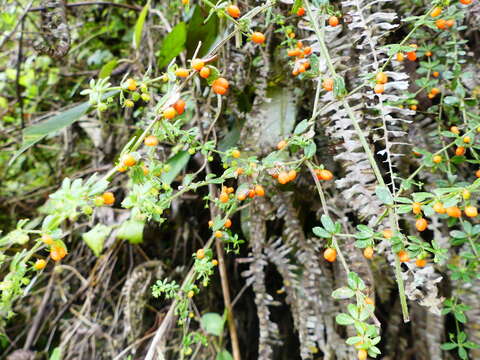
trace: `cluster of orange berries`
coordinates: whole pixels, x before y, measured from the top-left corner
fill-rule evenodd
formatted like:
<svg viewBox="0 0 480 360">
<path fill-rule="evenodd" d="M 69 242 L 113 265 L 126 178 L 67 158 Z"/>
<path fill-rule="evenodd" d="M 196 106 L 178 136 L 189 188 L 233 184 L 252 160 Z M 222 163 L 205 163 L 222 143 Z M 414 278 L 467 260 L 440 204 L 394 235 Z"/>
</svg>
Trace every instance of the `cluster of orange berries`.
<svg viewBox="0 0 480 360">
<path fill-rule="evenodd" d="M 172 105 L 164 109 L 162 114 L 165 119 L 170 120 L 174 119 L 177 115 L 180 115 L 184 113 L 186 104 L 182 99 L 180 99 Z"/>
<path fill-rule="evenodd" d="M 200 260 L 204 259 L 206 254 L 204 249 L 202 248 L 198 250 L 197 251 L 195 255 L 198 260 Z M 212 263 L 215 267 L 216 266 L 218 265 L 218 261 L 216 259 L 212 259 Z M 191 297 L 194 295 L 190 296 Z"/>
<path fill-rule="evenodd" d="M 435 23 L 438 29 L 444 30 L 445 29 L 454 26 L 455 22 L 455 20 L 454 19 L 450 19 L 446 20 L 442 18 L 436 20 Z M 430 15 L 434 18 L 439 16 L 442 12 L 442 8 L 440 7 L 435 7 L 432 11 Z"/>
<path fill-rule="evenodd" d="M 377 94 L 382 94 L 384 91 L 384 86 L 388 81 L 388 77 L 385 72 L 380 72 L 376 74 L 375 78 L 376 84 L 374 88 L 374 92 Z"/>
<path fill-rule="evenodd" d="M 283 185 L 295 180 L 297 176 L 297 171 L 293 169 L 289 170 L 290 171 L 283 170 L 279 172 L 274 172 L 272 175 L 273 178 L 277 179 L 278 182 Z"/>
<path fill-rule="evenodd" d="M 403 250 L 402 250 L 397 253 L 397 254 L 401 263 L 410 262 L 410 259 L 407 251 Z M 389 229 L 385 229 L 383 232 L 383 237 L 386 239 L 391 239 L 393 236 L 393 231 Z M 419 267 L 423 267 L 426 266 L 428 260 L 424 259 L 417 259 L 415 264 Z"/>
<path fill-rule="evenodd" d="M 134 101 L 138 100 L 140 97 L 143 101 L 147 102 L 150 101 L 150 95 L 145 84 L 140 85 L 140 90 L 141 94 L 135 91 L 137 91 L 139 87 L 136 80 L 132 78 L 128 78 L 125 82 L 122 87 L 126 90 L 128 90 L 133 93 L 131 99 L 126 99 L 124 102 L 124 106 L 130 108 L 134 106 Z"/>
<path fill-rule="evenodd" d="M 408 45 L 412 48 L 412 50 L 406 53 L 407 59 L 411 61 L 415 61 L 417 58 L 417 53 L 416 53 L 418 46 L 419 45 L 413 44 Z M 396 60 L 400 62 L 404 61 L 405 57 L 406 56 L 402 53 L 400 52 L 396 54 Z"/>
<path fill-rule="evenodd" d="M 191 62 L 192 69 L 196 72 L 198 72 L 199 76 L 205 79 L 209 78 L 211 74 L 211 68 L 205 65 L 205 61 L 201 59 L 193 59 Z M 222 95 L 226 94 L 229 87 L 229 83 L 224 77 L 220 77 L 212 82 L 212 91 L 217 94 Z M 170 119 L 177 115 L 178 109 L 175 113 L 175 107 L 169 107 L 164 111 L 164 116 L 168 119 Z M 184 78 L 188 77 L 190 73 L 188 69 L 182 68 L 178 68 L 175 72 L 176 76 Z M 167 115 L 165 113 L 168 109 Z"/>
<path fill-rule="evenodd" d="M 441 91 L 437 88 L 435 87 L 431 89 L 428 95 L 428 98 L 431 99 L 435 98 Z"/>
<path fill-rule="evenodd" d="M 55 243 L 54 239 L 49 235 L 47 234 L 43 234 L 42 236 L 42 240 L 46 245 L 50 246 L 50 257 L 55 261 L 59 261 L 64 258 L 67 254 L 67 250 L 62 246 Z M 44 268 L 46 265 L 46 261 L 44 260 L 40 260 L 36 262 L 34 266 L 36 270 L 40 270 Z"/>
<path fill-rule="evenodd" d="M 244 201 L 247 197 L 248 196 L 249 198 L 253 198 L 256 196 L 262 197 L 265 195 L 265 191 L 262 185 L 256 184 L 253 188 L 249 189 L 245 189 L 244 191 L 240 191 L 237 195 L 237 200 L 242 201 Z"/>
<path fill-rule="evenodd" d="M 332 91 L 334 87 L 334 80 L 331 78 L 327 78 L 323 80 L 322 85 L 323 89 L 328 92 Z"/>
<path fill-rule="evenodd" d="M 303 43 L 300 41 L 298 41 L 295 48 L 287 51 L 287 55 L 290 57 L 294 57 L 296 58 L 294 70 L 292 71 L 292 75 L 295 76 L 306 71 L 310 66 L 310 62 L 304 58 L 312 53 L 312 47 L 303 47 Z"/>
</svg>

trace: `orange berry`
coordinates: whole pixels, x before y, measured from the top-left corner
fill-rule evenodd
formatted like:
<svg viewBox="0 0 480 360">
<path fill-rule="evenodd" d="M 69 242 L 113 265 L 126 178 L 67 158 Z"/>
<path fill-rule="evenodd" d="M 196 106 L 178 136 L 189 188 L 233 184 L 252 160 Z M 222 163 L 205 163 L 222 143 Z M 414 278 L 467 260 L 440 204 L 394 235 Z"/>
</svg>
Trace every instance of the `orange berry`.
<svg viewBox="0 0 480 360">
<path fill-rule="evenodd" d="M 420 214 L 421 212 L 421 204 L 417 202 L 414 202 L 412 205 L 412 212 L 416 215 Z"/>
<path fill-rule="evenodd" d="M 170 120 L 174 118 L 177 114 L 177 113 L 174 107 L 168 107 L 163 111 L 163 115 L 165 118 Z"/>
<path fill-rule="evenodd" d="M 255 191 L 254 189 L 250 189 L 248 192 L 248 196 L 251 198 L 254 198 L 255 196 Z"/>
<path fill-rule="evenodd" d="M 297 16 L 304 16 L 306 12 L 304 8 L 303 7 L 299 7 L 301 8 L 298 8 L 297 13 L 296 11 Z"/>
<path fill-rule="evenodd" d="M 320 180 L 329 181 L 333 179 L 333 174 L 330 170 L 324 169 L 318 171 L 317 178 Z"/>
<path fill-rule="evenodd" d="M 142 168 L 143 173 L 145 176 L 149 174 L 149 168 L 147 166 L 143 165 Z"/>
<path fill-rule="evenodd" d="M 264 189 L 262 185 L 255 185 L 255 194 L 258 196 L 262 197 L 266 194 L 265 193 Z"/>
<path fill-rule="evenodd" d="M 454 126 L 453 125 L 450 129 L 451 132 L 457 135 L 461 134 L 460 133 L 460 131 L 458 127 Z"/>
<path fill-rule="evenodd" d="M 480 178 L 480 169 L 475 172 L 475 176 L 478 178 Z"/>
<path fill-rule="evenodd" d="M 460 0 L 460 3 L 465 5 L 469 5 L 474 1 L 472 0 Z"/>
<path fill-rule="evenodd" d="M 410 51 L 412 52 L 407 52 L 407 56 L 408 60 L 413 61 L 415 61 L 417 59 L 417 55 L 415 51 Z"/>
<path fill-rule="evenodd" d="M 293 170 L 293 169 L 288 172 L 289 181 L 292 181 L 296 179 L 297 175 L 297 174 L 296 170 Z"/>
<path fill-rule="evenodd" d="M 212 84 L 213 85 L 217 85 L 222 87 L 226 89 L 230 88 L 229 87 L 229 81 L 222 77 L 218 77 Z"/>
<path fill-rule="evenodd" d="M 438 155 L 433 156 L 433 159 L 432 159 L 434 163 L 438 164 L 442 162 L 442 156 Z"/>
<path fill-rule="evenodd" d="M 382 84 L 376 84 L 374 88 L 374 92 L 377 94 L 381 94 L 384 93 L 384 85 Z"/>
<path fill-rule="evenodd" d="M 311 47 L 305 47 L 303 51 L 304 55 L 310 55 L 312 52 L 313 51 Z"/>
<path fill-rule="evenodd" d="M 458 156 L 462 156 L 464 155 L 466 151 L 465 147 L 461 146 L 459 147 L 457 147 L 455 151 L 455 155 Z"/>
<path fill-rule="evenodd" d="M 324 252 L 323 257 L 324 255 L 324 259 L 330 262 L 334 262 L 336 259 L 337 255 L 337 251 L 333 248 L 327 248 Z"/>
<path fill-rule="evenodd" d="M 50 256 L 52 259 L 52 260 L 56 261 L 60 261 L 62 258 L 59 253 L 58 249 L 55 248 L 50 251 Z"/>
<path fill-rule="evenodd" d="M 209 67 L 203 67 L 200 71 L 199 73 L 200 77 L 205 78 L 205 79 L 209 77 L 211 73 L 211 71 Z"/>
<path fill-rule="evenodd" d="M 431 93 L 435 95 L 439 94 L 441 92 L 440 89 L 436 88 L 432 88 L 430 92 Z"/>
<path fill-rule="evenodd" d="M 446 26 L 449 27 L 453 27 L 455 25 L 455 21 L 454 19 L 450 19 L 446 21 Z"/>
<path fill-rule="evenodd" d="M 200 260 L 204 258 L 205 257 L 205 253 L 204 249 L 200 249 L 198 250 L 197 250 L 196 254 L 196 258 Z"/>
<path fill-rule="evenodd" d="M 374 305 L 374 300 L 372 298 L 368 297 L 366 297 L 364 301 L 365 301 L 365 303 L 370 305 Z"/>
<path fill-rule="evenodd" d="M 214 259 L 213 258 L 212 263 L 213 266 L 217 266 L 218 264 L 218 260 Z"/>
<path fill-rule="evenodd" d="M 425 56 L 430 57 L 432 56 L 432 52 L 430 51 L 426 51 L 425 54 Z"/>
<path fill-rule="evenodd" d="M 281 171 L 278 176 L 278 182 L 281 184 L 285 184 L 289 182 L 290 180 L 289 174 L 285 171 Z"/>
<path fill-rule="evenodd" d="M 281 140 L 277 145 L 277 149 L 279 150 L 283 150 L 287 145 L 287 142 L 285 140 Z"/>
<path fill-rule="evenodd" d="M 391 239 L 393 236 L 393 231 L 389 229 L 385 229 L 382 234 L 385 239 Z"/>
<path fill-rule="evenodd" d="M 297 48 L 298 49 L 291 49 L 287 51 L 287 55 L 290 57 L 296 57 L 301 55 L 302 53 L 302 51 L 301 50 Z"/>
<path fill-rule="evenodd" d="M 192 297 L 196 294 L 195 293 L 193 290 L 190 290 L 189 292 L 188 290 L 187 297 L 190 298 L 194 298 Z"/>
<path fill-rule="evenodd" d="M 368 247 L 364 249 L 363 254 L 366 259 L 372 259 L 374 254 L 374 251 L 372 247 Z"/>
<path fill-rule="evenodd" d="M 476 207 L 474 206 L 469 206 L 465 207 L 465 212 L 466 216 L 472 218 L 477 216 L 478 215 L 478 211 Z"/>
<path fill-rule="evenodd" d="M 251 36 L 251 39 L 254 43 L 261 44 L 265 42 L 265 35 L 263 33 L 259 32 L 253 32 Z"/>
<path fill-rule="evenodd" d="M 239 18 L 241 13 L 239 8 L 238 7 L 238 6 L 232 4 L 227 7 L 227 13 L 232 17 L 236 19 L 237 18 Z"/>
<path fill-rule="evenodd" d="M 130 167 L 135 165 L 137 161 L 135 157 L 131 154 L 127 154 L 123 156 L 122 160 L 122 164 L 127 167 Z"/>
<path fill-rule="evenodd" d="M 224 226 L 227 228 L 230 228 L 232 224 L 232 221 L 229 219 L 228 218 L 225 222 Z"/>
<path fill-rule="evenodd" d="M 431 15 L 432 17 L 436 17 L 440 15 L 442 12 L 442 8 L 440 7 L 436 7 L 432 10 Z"/>
<path fill-rule="evenodd" d="M 427 262 L 427 260 L 425 259 L 417 259 L 415 262 L 416 266 L 422 268 L 426 266 Z"/>
<path fill-rule="evenodd" d="M 417 109 L 417 105 L 413 104 L 410 106 L 410 108 L 411 110 L 416 111 Z"/>
<path fill-rule="evenodd" d="M 446 212 L 448 216 L 456 218 L 460 218 L 461 216 L 461 211 L 457 206 L 454 206 L 446 208 Z"/>
<path fill-rule="evenodd" d="M 238 176 L 243 174 L 244 173 L 244 169 L 240 167 L 236 169 L 235 174 Z"/>
<path fill-rule="evenodd" d="M 358 360 L 366 360 L 368 356 L 368 352 L 364 349 L 360 349 L 357 354 Z"/>
<path fill-rule="evenodd" d="M 396 60 L 400 62 L 404 61 L 404 54 L 402 53 L 397 53 L 396 56 Z"/>
<path fill-rule="evenodd" d="M 402 250 L 400 251 L 399 251 L 397 255 L 398 255 L 400 262 L 405 263 L 410 261 L 409 255 L 408 255 L 407 251 L 403 250 Z"/>
<path fill-rule="evenodd" d="M 186 104 L 184 100 L 180 99 L 178 99 L 173 106 L 177 114 L 180 115 L 184 113 Z"/>
<path fill-rule="evenodd" d="M 440 74 L 438 71 L 436 71 L 432 73 L 432 76 L 436 78 L 438 78 Z"/>
<path fill-rule="evenodd" d="M 227 90 L 227 89 L 219 85 L 213 85 L 212 88 L 213 92 L 219 95 L 222 95 L 226 94 Z"/>
<path fill-rule="evenodd" d="M 221 231 L 217 230 L 218 231 L 215 231 L 214 235 L 216 238 L 220 238 L 224 235 L 223 234 Z"/>
<path fill-rule="evenodd" d="M 383 72 L 379 72 L 378 74 L 377 72 L 375 79 L 378 84 L 384 84 L 388 82 L 388 76 Z"/>
<path fill-rule="evenodd" d="M 209 220 L 208 222 L 208 226 L 211 227 L 212 227 L 214 223 L 213 224 L 213 220 Z"/>
<path fill-rule="evenodd" d="M 222 203 L 227 203 L 229 199 L 229 197 L 227 193 L 223 192 L 222 192 L 219 197 L 219 201 Z"/>
<path fill-rule="evenodd" d="M 469 136 L 465 136 L 463 139 L 463 142 L 467 144 L 471 142 L 471 138 Z"/>
<path fill-rule="evenodd" d="M 228 187 L 226 191 L 229 195 L 230 194 L 234 192 L 234 188 L 232 187 Z"/>
<path fill-rule="evenodd" d="M 203 60 L 199 59 L 194 59 L 191 61 L 191 65 L 194 70 L 199 71 L 205 66 L 205 64 Z"/>
<path fill-rule="evenodd" d="M 333 27 L 335 27 L 339 24 L 339 20 L 338 17 L 334 16 L 331 16 L 328 20 L 329 25 Z"/>
<path fill-rule="evenodd" d="M 47 263 L 44 259 L 38 259 L 33 266 L 35 270 L 40 270 L 44 269 Z"/>
<path fill-rule="evenodd" d="M 149 135 L 151 136 L 147 136 L 144 140 L 144 144 L 147 146 L 154 147 L 152 146 L 157 146 L 159 142 L 157 137 L 153 135 Z"/>
<path fill-rule="evenodd" d="M 428 222 L 423 218 L 419 218 L 418 220 L 417 218 L 415 225 L 417 230 L 421 232 L 425 230 L 428 226 Z"/>
<path fill-rule="evenodd" d="M 239 158 L 241 155 L 240 151 L 236 149 L 232 151 L 232 157 L 237 158 Z"/>
<path fill-rule="evenodd" d="M 53 238 L 49 235 L 47 234 L 43 234 L 41 238 L 43 242 L 47 245 L 52 245 L 54 242 Z"/>
<path fill-rule="evenodd" d="M 137 89 L 137 85 L 135 80 L 131 78 L 130 78 L 126 80 L 126 85 L 128 90 L 133 91 L 135 91 Z"/>
<path fill-rule="evenodd" d="M 238 194 L 237 193 L 237 198 L 239 201 L 243 201 L 245 200 L 247 196 L 247 192 L 242 192 Z"/>
<path fill-rule="evenodd" d="M 175 75 L 179 77 L 186 78 L 184 77 L 188 77 L 189 73 L 189 71 L 187 69 L 183 68 L 179 68 L 175 71 Z"/>
<path fill-rule="evenodd" d="M 121 173 L 125 172 L 129 169 L 128 168 L 124 166 L 120 166 L 116 169 Z"/>
<path fill-rule="evenodd" d="M 114 194 L 111 192 L 104 192 L 101 197 L 102 197 L 103 201 L 105 205 L 110 205 L 114 204 L 115 200 Z"/>
<path fill-rule="evenodd" d="M 433 210 L 438 213 L 441 214 L 445 214 L 446 212 L 446 210 L 441 202 L 436 202 L 433 207 Z"/>
<path fill-rule="evenodd" d="M 436 24 L 437 28 L 442 30 L 446 28 L 447 24 L 446 25 L 446 20 L 444 19 L 439 19 L 435 21 L 435 26 Z"/>
<path fill-rule="evenodd" d="M 330 78 L 326 78 L 328 79 L 324 79 L 323 82 L 322 87 L 323 85 L 324 90 L 328 91 L 332 91 L 334 87 L 334 80 Z"/>
</svg>

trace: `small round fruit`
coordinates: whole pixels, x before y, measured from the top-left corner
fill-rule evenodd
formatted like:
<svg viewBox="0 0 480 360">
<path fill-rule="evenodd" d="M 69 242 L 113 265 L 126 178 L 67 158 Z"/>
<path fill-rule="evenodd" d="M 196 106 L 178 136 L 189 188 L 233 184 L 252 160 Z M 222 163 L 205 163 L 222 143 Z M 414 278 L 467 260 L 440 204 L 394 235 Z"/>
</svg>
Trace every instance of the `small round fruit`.
<svg viewBox="0 0 480 360">
<path fill-rule="evenodd" d="M 301 7 L 299 9 L 298 7 L 297 13 L 296 11 L 297 16 L 304 16 L 306 12 L 305 9 L 306 8 Z"/>
<path fill-rule="evenodd" d="M 285 171 L 281 171 L 278 176 L 278 182 L 281 184 L 285 184 L 289 182 L 290 181 L 289 174 Z"/>
<path fill-rule="evenodd" d="M 225 95 L 227 91 L 227 89 L 219 85 L 214 85 L 213 84 L 212 89 L 215 94 L 221 95 Z"/>
<path fill-rule="evenodd" d="M 427 260 L 425 259 L 416 259 L 415 263 L 417 267 L 418 267 L 422 268 L 426 266 L 427 262 Z"/>
<path fill-rule="evenodd" d="M 383 237 L 386 239 L 391 239 L 393 236 L 393 231 L 389 229 L 385 229 L 382 233 Z"/>
<path fill-rule="evenodd" d="M 328 79 L 324 79 L 322 85 L 324 89 L 324 90 L 328 91 L 332 91 L 334 87 L 334 80 L 330 78 L 326 78 Z"/>
<path fill-rule="evenodd" d="M 432 160 L 434 160 L 432 161 L 436 164 L 438 164 L 442 162 L 442 156 L 438 155 L 435 155 Z"/>
<path fill-rule="evenodd" d="M 422 207 L 421 203 L 415 202 L 412 205 L 412 212 L 416 215 L 420 214 L 421 212 L 421 207 Z"/>
<path fill-rule="evenodd" d="M 159 142 L 157 137 L 153 135 L 149 135 L 151 136 L 147 136 L 144 140 L 144 144 L 147 146 L 153 147 L 158 145 Z"/>
<path fill-rule="evenodd" d="M 241 152 L 238 150 L 236 149 L 232 151 L 232 157 L 235 158 L 239 158 L 241 156 Z"/>
<path fill-rule="evenodd" d="M 475 176 L 478 178 L 480 178 L 480 169 L 475 172 Z"/>
<path fill-rule="evenodd" d="M 440 75 L 441 74 L 437 71 L 436 71 L 432 73 L 433 77 L 438 78 Z"/>
<path fill-rule="evenodd" d="M 337 251 L 333 248 L 327 248 L 324 252 L 323 256 L 325 257 L 323 258 L 329 262 L 334 262 L 336 259 L 337 255 Z"/>
<path fill-rule="evenodd" d="M 111 192 L 104 192 L 101 197 L 103 199 L 103 203 L 106 205 L 110 205 L 114 204 L 115 200 L 114 194 Z"/>
<path fill-rule="evenodd" d="M 211 227 L 212 227 L 214 223 L 213 224 L 213 220 L 209 220 L 208 222 L 208 226 Z"/>
<path fill-rule="evenodd" d="M 205 257 L 205 253 L 204 249 L 200 249 L 198 250 L 197 250 L 196 254 L 196 258 L 200 260 L 204 258 Z"/>
<path fill-rule="evenodd" d="M 384 90 L 384 85 L 382 84 L 376 84 L 374 88 L 374 91 L 376 94 L 380 94 L 384 93 L 385 89 Z"/>
<path fill-rule="evenodd" d="M 189 73 L 189 71 L 187 69 L 183 68 L 179 68 L 175 71 L 175 75 L 182 78 L 188 77 Z"/>
<path fill-rule="evenodd" d="M 186 105 L 185 101 L 181 99 L 178 99 L 173 106 L 175 110 L 178 115 L 182 115 L 184 113 Z"/>
<path fill-rule="evenodd" d="M 312 47 L 305 47 L 303 51 L 304 56 L 305 55 L 309 55 L 311 54 L 313 50 L 312 51 Z"/>
<path fill-rule="evenodd" d="M 277 145 L 277 149 L 279 150 L 283 150 L 287 145 L 287 142 L 285 140 L 281 140 Z"/>
<path fill-rule="evenodd" d="M 450 19 L 446 21 L 446 26 L 449 27 L 453 27 L 455 25 L 455 21 L 454 19 Z"/>
<path fill-rule="evenodd" d="M 410 51 L 412 52 L 408 52 L 407 55 L 408 60 L 413 61 L 415 61 L 417 59 L 417 55 L 415 51 Z"/>
<path fill-rule="evenodd" d="M 323 169 L 318 171 L 317 178 L 321 179 L 319 180 L 329 181 L 333 179 L 334 177 L 333 173 L 329 170 L 327 169 Z"/>
<path fill-rule="evenodd" d="M 417 109 L 417 105 L 413 104 L 411 106 L 410 104 L 410 109 L 414 111 L 418 110 Z"/>
<path fill-rule="evenodd" d="M 265 191 L 262 185 L 255 185 L 255 195 L 258 196 L 263 197 L 265 195 Z"/>
<path fill-rule="evenodd" d="M 297 174 L 296 170 L 293 170 L 293 169 L 288 172 L 289 181 L 292 181 L 296 179 L 297 175 Z"/>
<path fill-rule="evenodd" d="M 52 245 L 54 242 L 53 238 L 51 236 L 47 234 L 43 234 L 41 238 L 44 244 L 45 243 L 47 245 Z"/>
<path fill-rule="evenodd" d="M 215 230 L 214 236 L 217 238 L 221 238 L 223 235 L 222 231 L 217 230 L 216 232 Z"/>
<path fill-rule="evenodd" d="M 227 203 L 229 199 L 229 197 L 227 193 L 223 192 L 222 192 L 219 197 L 219 201 L 222 203 Z"/>
<path fill-rule="evenodd" d="M 254 43 L 261 44 L 265 42 L 265 35 L 263 33 L 259 32 L 253 32 L 251 36 L 251 39 Z"/>
<path fill-rule="evenodd" d="M 379 72 L 378 74 L 377 72 L 375 79 L 378 84 L 384 84 L 388 82 L 388 76 L 383 72 Z"/>
<path fill-rule="evenodd" d="M 430 93 L 434 94 L 435 95 L 439 94 L 441 92 L 440 89 L 439 89 L 435 87 L 431 89 Z"/>
<path fill-rule="evenodd" d="M 465 212 L 466 216 L 472 218 L 477 216 L 478 215 L 478 211 L 476 207 L 474 206 L 469 206 L 465 207 Z"/>
<path fill-rule="evenodd" d="M 134 102 L 130 99 L 126 99 L 128 100 L 125 100 L 124 105 L 125 107 L 132 108 L 134 106 Z"/>
<path fill-rule="evenodd" d="M 338 26 L 339 22 L 339 21 L 338 17 L 334 16 L 330 16 L 328 20 L 328 22 L 330 26 L 334 27 Z"/>
<path fill-rule="evenodd" d="M 218 264 L 218 260 L 214 259 L 213 258 L 212 263 L 213 266 L 217 266 Z"/>
<path fill-rule="evenodd" d="M 422 232 L 427 229 L 428 225 L 428 224 L 427 220 L 423 218 L 419 218 L 418 220 L 417 218 L 415 225 L 417 230 L 421 232 Z"/>
<path fill-rule="evenodd" d="M 33 266 L 35 270 L 41 270 L 45 268 L 47 263 L 44 259 L 38 259 L 34 264 Z"/>
<path fill-rule="evenodd" d="M 374 305 L 375 304 L 373 299 L 369 297 L 366 297 L 365 299 L 365 303 L 370 305 Z"/>
<path fill-rule="evenodd" d="M 193 298 L 194 294 L 194 292 L 195 291 L 192 290 L 188 291 L 187 296 L 189 298 Z"/>
<path fill-rule="evenodd" d="M 298 49 L 291 49 L 287 51 L 287 56 L 292 57 L 297 57 L 301 55 L 302 53 L 302 51 L 301 50 L 297 48 Z"/>
<path fill-rule="evenodd" d="M 246 198 L 247 197 L 247 193 L 246 192 L 242 192 L 238 194 L 237 195 L 237 199 L 240 201 L 244 201 Z"/>
<path fill-rule="evenodd" d="M 463 142 L 467 144 L 471 142 L 471 138 L 470 136 L 466 136 L 463 138 Z"/>
<path fill-rule="evenodd" d="M 366 350 L 364 349 L 360 349 L 357 354 L 358 360 L 366 360 L 368 356 L 368 354 Z"/>
<path fill-rule="evenodd" d="M 205 79 L 209 77 L 211 73 L 211 71 L 209 67 L 203 67 L 200 71 L 199 73 L 200 77 L 204 78 Z"/>
<path fill-rule="evenodd" d="M 364 249 L 363 254 L 366 259 L 372 259 L 374 254 L 374 251 L 372 247 L 368 247 Z"/>
<path fill-rule="evenodd" d="M 401 263 L 409 262 L 410 260 L 409 256 L 407 251 L 403 250 L 402 250 L 397 253 L 399 254 L 397 254 Z"/>
<path fill-rule="evenodd" d="M 458 127 L 456 126 L 452 126 L 450 129 L 451 132 L 457 135 L 461 134 L 460 133 L 460 131 Z"/>
<path fill-rule="evenodd" d="M 191 61 L 191 65 L 194 70 L 199 71 L 206 65 L 202 59 L 194 59 Z"/>
<path fill-rule="evenodd" d="M 396 56 L 396 60 L 400 62 L 404 61 L 404 54 L 402 53 L 397 53 Z"/>
<path fill-rule="evenodd" d="M 461 216 L 461 211 L 457 206 L 454 206 L 446 208 L 446 212 L 448 216 L 456 218 L 460 218 Z"/>
<path fill-rule="evenodd" d="M 455 155 L 457 156 L 461 156 L 465 155 L 466 151 L 465 147 L 461 146 L 459 147 L 457 147 L 455 151 Z"/>
<path fill-rule="evenodd" d="M 232 17 L 236 19 L 237 18 L 239 18 L 241 13 L 239 8 L 238 7 L 238 6 L 232 4 L 227 7 L 227 13 Z"/>
<path fill-rule="evenodd" d="M 163 117 L 170 120 L 174 118 L 177 114 L 177 113 L 174 107 L 167 107 L 163 112 Z"/>
<path fill-rule="evenodd" d="M 474 1 L 472 0 L 460 0 L 460 3 L 465 5 L 469 5 Z"/>
<path fill-rule="evenodd" d="M 445 214 L 446 212 L 446 210 L 441 202 L 436 202 L 433 206 L 433 210 L 438 213 L 441 214 Z"/>
<path fill-rule="evenodd" d="M 462 196 L 464 200 L 469 200 L 471 196 L 471 192 L 467 189 L 464 189 L 462 192 Z"/>
<path fill-rule="evenodd" d="M 232 225 L 232 221 L 229 219 L 228 218 L 225 222 L 224 226 L 226 227 L 224 228 L 230 228 Z"/>
<path fill-rule="evenodd" d="M 431 12 L 431 16 L 434 17 L 435 17 L 439 16 L 442 12 L 442 8 L 440 7 L 435 7 Z"/>
<path fill-rule="evenodd" d="M 137 161 L 135 157 L 131 154 L 127 154 L 122 157 L 122 164 L 127 167 L 130 167 L 135 165 Z"/>
<path fill-rule="evenodd" d="M 446 28 L 447 27 L 447 23 L 445 19 L 439 19 L 435 21 L 435 24 L 437 28 L 442 30 Z"/>
<path fill-rule="evenodd" d="M 127 78 L 126 85 L 127 89 L 131 91 L 135 91 L 137 89 L 137 85 L 135 80 L 131 78 L 129 78 L 128 80 Z"/>
<path fill-rule="evenodd" d="M 230 88 L 229 87 L 229 81 L 222 77 L 218 77 L 212 84 L 212 86 L 220 86 L 226 89 Z"/>
</svg>

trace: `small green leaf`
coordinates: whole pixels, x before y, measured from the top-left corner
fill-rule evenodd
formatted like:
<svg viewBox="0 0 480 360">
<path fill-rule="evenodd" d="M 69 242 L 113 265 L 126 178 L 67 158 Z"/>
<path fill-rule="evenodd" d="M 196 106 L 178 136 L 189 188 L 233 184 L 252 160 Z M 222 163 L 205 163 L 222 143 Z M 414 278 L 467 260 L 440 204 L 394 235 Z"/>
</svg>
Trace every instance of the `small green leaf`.
<svg viewBox="0 0 480 360">
<path fill-rule="evenodd" d="M 341 325 L 349 325 L 354 323 L 355 322 L 353 318 L 346 314 L 342 313 L 336 316 L 336 322 Z"/>
<path fill-rule="evenodd" d="M 148 13 L 150 6 L 150 2 L 149 0 L 140 13 L 135 26 L 134 30 L 133 47 L 138 50 L 141 41 L 143 29 L 146 17 Z"/>
<path fill-rule="evenodd" d="M 308 126 L 308 121 L 306 118 L 304 121 L 303 119 L 300 123 L 299 122 L 295 128 L 294 133 L 295 135 L 299 135 L 303 133 L 307 130 Z"/>
<path fill-rule="evenodd" d="M 233 358 L 229 351 L 228 351 L 224 349 L 219 352 L 218 352 L 215 360 L 233 360 Z"/>
<path fill-rule="evenodd" d="M 201 318 L 200 322 L 202 327 L 207 333 L 218 336 L 221 336 L 223 332 L 224 324 L 224 318 L 218 314 L 216 313 L 205 313 Z"/>
<path fill-rule="evenodd" d="M 347 299 L 353 297 L 355 294 L 355 292 L 351 289 L 347 287 L 337 288 L 332 294 L 332 297 L 336 299 Z"/>
<path fill-rule="evenodd" d="M 321 222 L 326 231 L 327 231 L 332 234 L 333 233 L 335 233 L 336 227 L 335 229 L 335 225 L 330 217 L 326 215 L 322 215 L 321 218 Z"/>
<path fill-rule="evenodd" d="M 49 358 L 49 360 L 62 360 L 62 356 L 61 349 L 60 347 L 56 347 L 52 352 Z"/>
<path fill-rule="evenodd" d="M 123 223 L 119 229 L 117 234 L 117 238 L 128 241 L 132 244 L 138 244 L 142 242 L 143 238 L 144 222 L 139 221 L 131 219 Z"/>
<path fill-rule="evenodd" d="M 393 205 L 393 198 L 391 193 L 389 189 L 383 186 L 377 186 L 375 190 L 375 192 L 378 197 L 384 204 L 389 205 Z"/>
<path fill-rule="evenodd" d="M 445 343 L 441 345 L 441 349 L 444 350 L 451 350 L 457 347 L 458 345 L 455 343 Z"/>
<path fill-rule="evenodd" d="M 85 242 L 96 256 L 98 257 L 102 252 L 105 240 L 110 233 L 112 229 L 108 226 L 102 224 L 98 224 L 89 231 L 83 234 L 82 237 Z"/>
<path fill-rule="evenodd" d="M 101 69 L 99 73 L 99 78 L 104 79 L 102 78 L 106 78 L 111 75 L 112 72 L 116 67 L 118 63 L 118 61 L 117 59 L 113 59 L 106 63 Z"/>
<path fill-rule="evenodd" d="M 325 238 L 331 238 L 331 234 L 324 229 L 325 228 L 319 227 L 314 227 L 312 230 L 314 234 L 318 237 Z"/>
</svg>

